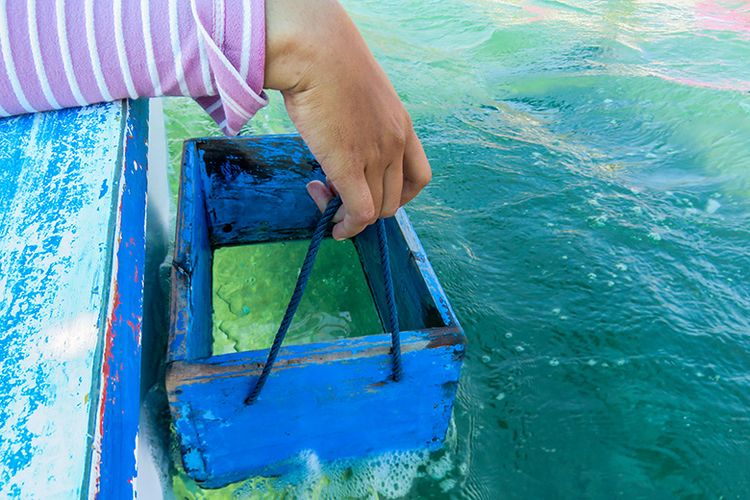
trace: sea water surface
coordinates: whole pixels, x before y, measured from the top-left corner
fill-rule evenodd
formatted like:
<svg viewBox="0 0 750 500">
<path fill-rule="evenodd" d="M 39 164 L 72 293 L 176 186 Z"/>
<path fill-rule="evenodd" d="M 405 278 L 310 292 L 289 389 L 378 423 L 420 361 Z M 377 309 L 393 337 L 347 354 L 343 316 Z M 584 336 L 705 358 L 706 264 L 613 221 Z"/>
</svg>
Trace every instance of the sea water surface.
<svg viewBox="0 0 750 500">
<path fill-rule="evenodd" d="M 303 474 L 279 479 L 257 478 L 208 494 L 176 474 L 175 494 L 189 498 L 295 497 L 524 498 L 748 498 L 750 491 L 750 4 L 742 0 L 649 0 L 635 1 L 345 0 L 345 4 L 410 111 L 434 171 L 433 183 L 407 209 L 467 335 L 469 344 L 448 441 L 441 453 L 396 455 L 332 466 L 321 465 L 312 456 Z M 219 134 L 192 102 L 173 99 L 166 105 L 175 187 L 180 143 L 186 137 Z M 253 134 L 292 131 L 279 95 L 271 95 L 272 102 L 245 130 Z"/>
</svg>

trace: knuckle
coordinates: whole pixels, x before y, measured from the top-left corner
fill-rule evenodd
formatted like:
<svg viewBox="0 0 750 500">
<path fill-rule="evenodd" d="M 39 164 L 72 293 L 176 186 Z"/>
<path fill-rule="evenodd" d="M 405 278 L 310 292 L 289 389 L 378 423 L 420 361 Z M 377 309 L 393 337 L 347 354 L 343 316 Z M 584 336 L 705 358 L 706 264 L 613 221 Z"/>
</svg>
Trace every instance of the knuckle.
<svg viewBox="0 0 750 500">
<path fill-rule="evenodd" d="M 352 214 L 354 222 L 360 225 L 368 225 L 373 223 L 377 218 L 374 207 L 371 205 Z"/>
<path fill-rule="evenodd" d="M 407 132 L 408 128 L 401 116 L 394 116 L 386 123 L 378 145 L 378 152 L 381 158 L 383 154 L 389 155 L 395 151 L 403 151 L 406 145 L 407 139 Z"/>
<path fill-rule="evenodd" d="M 413 122 L 411 117 L 409 113 L 405 111 L 404 116 L 404 120 L 405 128 L 410 131 L 413 130 Z"/>
<path fill-rule="evenodd" d="M 432 172 L 429 167 L 421 170 L 415 177 L 414 182 L 420 187 L 425 187 L 431 182 L 432 178 Z"/>
<path fill-rule="evenodd" d="M 391 139 L 391 144 L 396 148 L 399 150 L 403 150 L 405 148 L 406 144 L 406 139 L 405 134 L 401 133 L 394 133 Z"/>
<path fill-rule="evenodd" d="M 398 207 L 387 207 L 382 210 L 381 217 L 386 218 L 393 217 L 396 213 L 398 209 Z"/>
<path fill-rule="evenodd" d="M 378 215 L 374 213 L 374 210 L 371 214 L 367 216 L 365 224 L 368 225 L 370 225 L 376 222 L 378 218 Z"/>
</svg>

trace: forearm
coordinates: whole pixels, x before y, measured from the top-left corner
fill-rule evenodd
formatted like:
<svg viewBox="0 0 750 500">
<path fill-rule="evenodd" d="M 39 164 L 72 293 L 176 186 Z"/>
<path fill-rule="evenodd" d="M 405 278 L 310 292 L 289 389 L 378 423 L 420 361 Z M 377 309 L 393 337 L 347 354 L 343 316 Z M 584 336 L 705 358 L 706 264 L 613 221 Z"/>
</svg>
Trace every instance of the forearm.
<svg viewBox="0 0 750 500">
<path fill-rule="evenodd" d="M 2 0 L 0 4 L 0 114 L 7 115 L 35 112 L 125 98 L 182 95 L 196 98 L 220 124 L 224 122 L 226 132 L 232 134 L 265 102 L 262 92 L 265 55 L 265 20 L 263 0 L 117 0 L 104 2 L 97 0 L 34 0 L 30 2 Z"/>
<path fill-rule="evenodd" d="M 0 115 L 18 114 L 130 97 L 174 95 L 193 96 L 229 136 L 235 134 L 266 101 L 261 87 L 281 90 L 289 116 L 328 177 L 329 186 L 313 182 L 308 189 L 318 205 L 324 208 L 335 189 L 344 202 L 336 217 L 332 235 L 339 239 L 353 237 L 378 217 L 388 217 L 418 194 L 431 178 L 430 166 L 409 116 L 386 75 L 375 60 L 351 19 L 335 0 L 0 0 Z"/>
</svg>

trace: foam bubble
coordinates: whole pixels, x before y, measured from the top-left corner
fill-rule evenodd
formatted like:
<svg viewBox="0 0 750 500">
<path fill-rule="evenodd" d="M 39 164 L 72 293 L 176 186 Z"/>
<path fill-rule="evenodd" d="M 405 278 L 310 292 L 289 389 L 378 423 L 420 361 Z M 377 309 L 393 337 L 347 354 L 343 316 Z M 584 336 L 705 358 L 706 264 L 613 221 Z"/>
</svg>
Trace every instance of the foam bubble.
<svg viewBox="0 0 750 500">
<path fill-rule="evenodd" d="M 453 466 L 451 454 L 447 451 L 442 457 L 427 464 L 427 472 L 432 479 L 439 480 L 443 479 Z"/>
<path fill-rule="evenodd" d="M 651 231 L 647 236 L 651 239 L 655 241 L 661 241 L 662 239 L 662 235 L 655 231 Z"/>
<path fill-rule="evenodd" d="M 453 467 L 451 444 L 455 445 L 455 431 L 452 426 L 446 437 L 446 447 L 443 451 L 431 454 L 428 450 L 398 451 L 365 458 L 342 460 L 329 463 L 322 462 L 313 451 L 303 452 L 289 461 L 291 466 L 286 474 L 278 477 L 255 477 L 215 490 L 202 490 L 182 472 L 173 476 L 173 491 L 177 497 L 200 499 L 288 498 L 399 498 L 407 495 L 416 479 L 425 476 L 425 471 L 436 480 L 444 479 Z M 179 459 L 175 456 L 175 465 L 181 465 Z"/>
<path fill-rule="evenodd" d="M 451 420 L 443 449 L 433 454 L 426 450 L 398 451 L 364 458 L 341 460 L 329 463 L 323 462 L 313 451 L 306 451 L 289 460 L 288 473 L 278 477 L 255 477 L 215 490 L 202 490 L 181 471 L 173 476 L 173 491 L 177 498 L 210 499 L 283 498 L 398 498 L 408 495 L 415 480 L 428 475 L 436 480 L 442 480 L 441 486 L 446 492 L 455 486 L 455 480 L 446 477 L 454 467 L 453 457 L 457 442 L 455 422 Z M 179 453 L 176 436 L 171 432 L 173 463 L 180 469 Z M 458 469 L 467 465 L 461 464 Z"/>
<path fill-rule="evenodd" d="M 711 214 L 715 213 L 721 206 L 720 202 L 713 198 L 712 198 L 708 200 L 708 201 L 705 208 L 706 213 Z"/>
<path fill-rule="evenodd" d="M 440 483 L 440 487 L 443 493 L 446 493 L 455 487 L 457 483 L 455 479 L 446 479 Z"/>
</svg>

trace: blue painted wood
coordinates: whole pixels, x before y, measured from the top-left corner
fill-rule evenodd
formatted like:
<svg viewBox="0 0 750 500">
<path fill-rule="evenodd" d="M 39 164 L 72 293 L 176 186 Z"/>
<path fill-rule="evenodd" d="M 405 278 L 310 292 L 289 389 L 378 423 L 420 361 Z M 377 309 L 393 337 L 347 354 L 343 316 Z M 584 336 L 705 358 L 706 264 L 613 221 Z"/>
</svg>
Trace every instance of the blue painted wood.
<svg viewBox="0 0 750 500">
<path fill-rule="evenodd" d="M 135 468 L 135 435 L 137 427 L 140 363 L 140 308 L 145 192 L 142 136 L 146 118 L 138 104 L 120 102 L 0 120 L 0 372 L 0 497 L 65 498 L 103 496 L 132 497 Z"/>
<path fill-rule="evenodd" d="M 177 217 L 175 257 L 173 263 L 173 275 L 171 313 L 173 319 L 169 343 L 168 360 L 191 359 L 205 357 L 211 355 L 211 267 L 212 257 L 209 240 L 207 212 L 198 152 L 193 143 L 188 142 L 185 147 L 179 197 L 182 201 Z"/>
<path fill-rule="evenodd" d="M 250 406 L 244 405 L 242 395 L 257 378 L 266 353 L 259 351 L 212 357 L 202 362 L 176 364 L 172 368 L 169 392 L 177 430 L 181 435 L 185 453 L 184 464 L 189 473 L 206 487 L 215 487 L 256 474 L 275 474 L 293 465 L 296 458 L 309 449 L 322 461 L 361 456 L 394 450 L 435 449 L 442 445 L 449 420 L 463 353 L 462 338 L 457 333 L 433 336 L 427 331 L 402 333 L 404 378 L 396 383 L 391 380 L 390 339 L 386 334 L 313 346 L 291 346 L 283 350 L 271 376 L 257 402 Z M 298 465 L 306 463 L 303 456 Z"/>
<path fill-rule="evenodd" d="M 300 453 L 309 451 L 326 460 L 399 450 L 439 447 L 447 430 L 464 351 L 465 338 L 404 211 L 388 224 L 392 264 L 397 281 L 399 309 L 409 330 L 401 334 L 405 378 L 397 383 L 390 380 L 390 338 L 384 334 L 324 343 L 284 347 L 263 392 L 254 406 L 243 405 L 244 397 L 259 375 L 266 357 L 266 350 L 210 356 L 210 281 L 202 270 L 185 264 L 206 259 L 210 268 L 211 249 L 217 246 L 308 236 L 319 214 L 304 190 L 305 182 L 321 174 L 297 136 L 276 136 L 234 140 L 203 140 L 186 142 L 180 197 L 173 288 L 171 337 L 167 384 L 170 406 L 187 472 L 205 487 L 217 487 L 256 473 L 273 474 L 293 466 Z M 377 255 L 377 239 L 371 227 L 355 242 L 380 315 L 386 314 Z M 206 303 L 196 303 L 193 297 L 201 297 Z"/>
<path fill-rule="evenodd" d="M 419 267 L 417 259 L 425 261 L 424 250 L 410 247 L 399 224 L 399 220 L 408 221 L 401 209 L 398 218 L 394 217 L 385 221 L 389 244 L 389 250 L 394 288 L 401 328 L 405 330 L 429 327 L 438 327 L 444 324 L 444 318 L 452 322 L 452 313 L 442 316 L 439 309 L 448 306 L 440 302 L 440 295 L 432 295 L 428 286 L 428 281 L 437 280 L 433 273 Z M 388 313 L 376 230 L 373 225 L 356 237 L 354 241 L 378 311 L 381 316 L 381 323 L 387 324 L 383 315 Z"/>
<path fill-rule="evenodd" d="M 203 166 L 203 177 L 209 217 L 209 230 L 212 245 L 232 245 L 304 237 L 309 234 L 319 218 L 318 209 L 306 193 L 306 182 L 325 179 L 322 170 L 299 136 L 293 135 L 270 136 L 215 140 L 208 139 L 187 144 L 198 149 Z"/>
<path fill-rule="evenodd" d="M 142 100 L 126 103 L 125 112 L 124 135 L 121 140 L 121 149 L 118 160 L 120 176 L 114 216 L 114 254 L 111 271 L 108 317 L 100 368 L 99 399 L 92 453 L 92 468 L 89 495 L 104 499 L 117 498 L 134 498 L 136 472 L 135 450 L 140 411 L 141 347 L 146 240 L 147 150 L 148 128 L 148 101 Z"/>
</svg>

